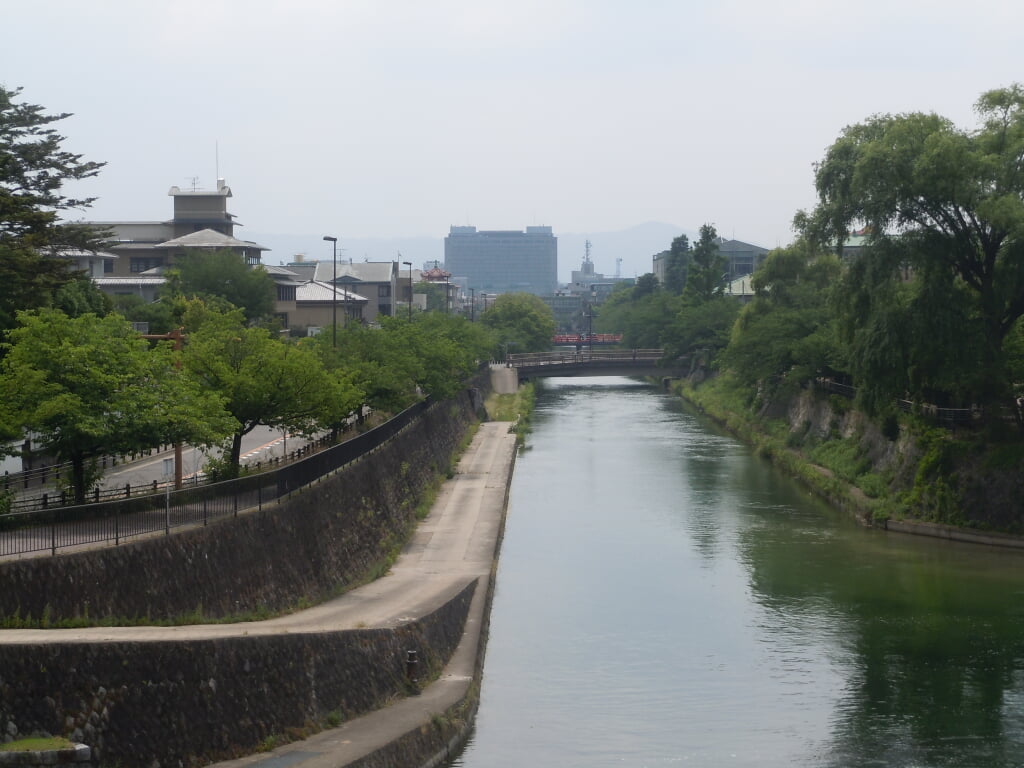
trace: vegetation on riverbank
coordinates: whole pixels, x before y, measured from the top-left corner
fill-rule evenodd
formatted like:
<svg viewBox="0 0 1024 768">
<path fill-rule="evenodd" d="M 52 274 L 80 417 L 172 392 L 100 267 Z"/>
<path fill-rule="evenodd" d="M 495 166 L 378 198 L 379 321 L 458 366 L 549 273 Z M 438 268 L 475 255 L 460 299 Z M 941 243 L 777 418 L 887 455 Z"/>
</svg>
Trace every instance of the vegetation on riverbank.
<svg viewBox="0 0 1024 768">
<path fill-rule="evenodd" d="M 70 749 L 76 746 L 69 740 L 62 737 L 31 737 L 0 744 L 0 752 L 35 752 L 52 751 Z"/>
<path fill-rule="evenodd" d="M 517 444 L 521 446 L 524 442 L 531 429 L 531 420 L 535 405 L 535 389 L 533 382 L 526 382 L 520 386 L 514 394 L 491 394 L 485 404 L 489 419 L 496 421 L 510 421 L 515 423 L 514 429 L 517 436 Z"/>
<path fill-rule="evenodd" d="M 798 237 L 792 245 L 769 252 L 751 276 L 744 303 L 726 290 L 729 271 L 713 227 L 705 224 L 695 245 L 681 235 L 662 256 L 663 274 L 646 276 L 612 295 L 597 317 L 598 331 L 621 330 L 626 346 L 662 346 L 668 362 L 689 364 L 685 396 L 836 503 L 855 509 L 865 520 L 909 519 L 1013 533 L 1024 532 L 1024 182 L 1019 170 L 1020 147 L 1024 146 L 1024 86 L 1017 84 L 982 94 L 975 106 L 981 126 L 967 131 L 934 114 L 880 115 L 844 129 L 815 170 L 816 207 L 793 217 Z"/>
<path fill-rule="evenodd" d="M 1024 481 L 1019 470 L 1024 454 L 1024 445 L 1013 432 L 995 438 L 991 431 L 964 429 L 955 431 L 939 428 L 913 413 L 885 419 L 872 418 L 844 398 L 807 388 L 777 393 L 768 402 L 730 375 L 722 374 L 700 382 L 682 381 L 674 386 L 683 399 L 727 428 L 782 469 L 837 506 L 848 510 L 868 524 L 891 520 L 910 520 L 1020 535 L 1024 532 Z"/>
</svg>

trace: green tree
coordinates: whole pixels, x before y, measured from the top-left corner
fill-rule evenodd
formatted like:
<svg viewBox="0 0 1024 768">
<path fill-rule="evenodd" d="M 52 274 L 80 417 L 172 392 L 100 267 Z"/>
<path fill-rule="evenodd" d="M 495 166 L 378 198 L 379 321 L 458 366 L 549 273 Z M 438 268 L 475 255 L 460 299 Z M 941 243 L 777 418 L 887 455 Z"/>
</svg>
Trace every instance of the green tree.
<svg viewBox="0 0 1024 768">
<path fill-rule="evenodd" d="M 550 350 L 556 325 L 552 311 L 539 297 L 526 293 L 506 293 L 498 296 L 482 316 L 481 320 L 485 326 L 492 330 L 499 345 L 509 345 L 517 352 L 532 352 Z"/>
<path fill-rule="evenodd" d="M 88 207 L 94 199 L 66 197 L 61 190 L 67 181 L 87 179 L 97 174 L 103 164 L 83 161 L 81 156 L 62 150 L 63 138 L 51 125 L 70 116 L 66 114 L 46 115 L 41 107 L 20 101 L 21 89 L 6 89 L 0 85 L 0 287 L 0 333 L 17 325 L 17 311 L 52 306 L 56 292 L 77 277 L 72 264 L 68 259 L 52 258 L 62 247 L 97 248 L 100 244 L 100 235 L 84 225 L 58 225 L 58 216 L 64 211 Z"/>
<path fill-rule="evenodd" d="M 186 251 L 177 261 L 174 269 L 170 272 L 165 293 L 208 299 L 214 297 L 225 300 L 231 305 L 243 310 L 246 319 L 251 322 L 267 318 L 273 313 L 276 299 L 276 286 L 264 268 L 249 266 L 242 255 L 228 249 L 206 250 L 194 249 Z"/>
<path fill-rule="evenodd" d="M 160 300 L 153 302 L 148 302 L 137 295 L 129 294 L 112 296 L 113 309 L 131 322 L 148 323 L 150 333 L 157 334 L 164 334 L 179 326 L 180 322 L 176 324 L 174 320 L 173 308 L 170 301 Z"/>
<path fill-rule="evenodd" d="M 479 370 L 480 365 L 488 359 L 495 344 L 494 334 L 488 329 L 463 317 L 438 313 L 428 313 L 416 317 L 413 323 L 406 323 L 392 319 L 385 325 L 385 333 L 403 333 L 407 338 L 407 349 L 422 361 L 422 373 L 417 383 L 422 391 L 438 399 L 451 397 L 466 385 L 467 380 Z"/>
<path fill-rule="evenodd" d="M 427 311 L 440 312 L 444 312 L 448 309 L 446 302 L 447 286 L 443 284 L 423 281 L 415 284 L 413 294 L 426 294 L 426 307 Z"/>
<path fill-rule="evenodd" d="M 638 277 L 635 284 L 632 288 L 632 297 L 634 300 L 654 293 L 658 288 L 658 281 L 656 276 L 652 273 L 646 273 Z"/>
<path fill-rule="evenodd" d="M 81 156 L 62 150 L 61 145 L 65 139 L 51 125 L 70 116 L 69 113 L 46 115 L 41 106 L 20 102 L 21 88 L 10 90 L 0 86 L 0 244 L 8 244 L 13 241 L 36 247 L 53 244 L 61 230 L 56 226 L 58 214 L 64 210 L 88 207 L 95 198 L 73 198 L 63 195 L 62 188 L 67 181 L 85 179 L 96 175 L 105 163 L 83 161 Z"/>
<path fill-rule="evenodd" d="M 691 256 L 688 236 L 681 235 L 673 239 L 669 251 L 666 252 L 665 279 L 665 289 L 673 294 L 681 294 L 686 284 Z"/>
<path fill-rule="evenodd" d="M 815 250 L 803 239 L 791 246 L 772 251 L 752 278 L 755 296 L 742 310 L 732 329 L 729 344 L 723 355 L 724 363 L 739 380 L 749 385 L 774 383 L 784 377 L 798 384 L 818 374 L 835 373 L 840 365 L 841 353 L 835 331 L 834 317 L 829 301 L 830 292 L 840 273 L 839 261 L 834 255 Z"/>
<path fill-rule="evenodd" d="M 684 299 L 691 304 L 697 304 L 705 302 L 724 293 L 724 277 L 727 267 L 727 259 L 719 253 L 717 233 L 713 225 L 705 224 L 700 227 L 699 239 L 690 252 L 690 263 L 684 291 Z"/>
<path fill-rule="evenodd" d="M 101 455 L 130 452 L 172 442 L 207 444 L 230 432 L 230 422 L 217 395 L 178 371 L 170 344 L 161 344 L 153 348 L 119 315 L 98 317 L 89 313 L 73 319 L 54 309 L 18 313 L 19 327 L 11 331 L 6 355 L 0 365 L 0 400 L 5 402 L 10 426 L 36 433 L 46 449 L 60 460 L 71 462 L 74 497 L 81 502 L 90 483 L 98 477 L 94 460 Z"/>
<path fill-rule="evenodd" d="M 665 334 L 671 319 L 678 314 L 681 304 L 681 297 L 661 288 L 652 273 L 647 280 L 645 275 L 630 289 L 614 292 L 601 306 L 596 318 L 595 332 L 622 333 L 622 345 L 629 348 L 659 349 L 663 344 Z"/>
<path fill-rule="evenodd" d="M 842 306 L 844 338 L 851 344 L 851 364 L 862 379 L 877 374 L 883 365 L 895 366 L 896 375 L 887 382 L 890 394 L 921 394 L 944 379 L 942 368 L 970 377 L 969 391 L 948 394 L 987 404 L 1009 397 L 1012 390 L 1003 343 L 1024 311 L 1024 168 L 1024 88 L 1017 84 L 983 94 L 975 106 L 983 125 L 975 131 L 958 130 L 949 120 L 934 114 L 881 115 L 849 127 L 829 149 L 814 174 L 819 202 L 812 214 L 799 213 L 795 224 L 818 242 L 841 246 L 851 228 L 866 227 L 871 237 L 861 266 L 851 270 L 845 287 L 850 299 Z M 972 375 L 962 363 L 977 354 L 978 374 Z M 953 318 L 962 330 L 959 339 L 951 327 Z"/>
<path fill-rule="evenodd" d="M 13 328 L 17 325 L 17 315 L 18 311 L 51 306 L 56 292 L 64 285 L 74 279 L 74 273 L 68 261 L 62 259 L 46 258 L 36 249 L 14 242 L 0 242 L 0 286 L 4 286 L 0 293 L 0 333 Z"/>
<path fill-rule="evenodd" d="M 85 314 L 107 315 L 114 309 L 111 297 L 101 291 L 89 277 L 81 273 L 77 273 L 70 280 L 59 287 L 54 293 L 53 306 L 71 317 L 75 317 Z"/>
<path fill-rule="evenodd" d="M 684 302 L 663 335 L 666 359 L 673 360 L 696 356 L 703 365 L 713 365 L 719 353 L 728 343 L 732 326 L 738 315 L 741 306 L 734 298 L 715 294 L 707 300 L 697 303 Z"/>
<path fill-rule="evenodd" d="M 183 355 L 184 368 L 206 388 L 223 399 L 225 408 L 237 423 L 227 453 L 227 461 L 234 472 L 239 468 L 242 438 L 259 425 L 292 430 L 307 434 L 338 424 L 358 403 L 358 396 L 339 379 L 328 374 L 317 355 L 305 345 L 282 341 L 265 329 L 247 326 L 240 309 L 228 313 L 206 312 L 201 323 L 187 323 L 188 336 Z"/>
<path fill-rule="evenodd" d="M 407 339 L 400 334 L 383 332 L 390 324 L 385 322 L 382 328 L 373 328 L 354 323 L 338 329 L 337 345 L 333 345 L 330 333 L 322 333 L 311 340 L 318 356 L 332 376 L 348 381 L 361 399 L 352 409 L 359 411 L 359 405 L 366 405 L 378 412 L 394 413 L 412 404 L 420 398 L 416 383 L 423 378 L 423 362 L 419 357 L 410 353 Z"/>
</svg>

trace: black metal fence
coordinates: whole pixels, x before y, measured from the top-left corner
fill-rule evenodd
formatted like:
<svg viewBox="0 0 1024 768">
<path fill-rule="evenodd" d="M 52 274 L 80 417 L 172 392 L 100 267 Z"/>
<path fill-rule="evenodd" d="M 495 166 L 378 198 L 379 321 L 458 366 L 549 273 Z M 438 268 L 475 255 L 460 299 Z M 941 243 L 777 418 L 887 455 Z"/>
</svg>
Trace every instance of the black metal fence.
<svg viewBox="0 0 1024 768">
<path fill-rule="evenodd" d="M 970 424 L 981 417 L 982 413 L 980 409 L 964 408 L 944 408 L 903 399 L 898 399 L 896 404 L 900 411 L 907 413 L 915 413 L 931 419 L 937 423 L 946 426 L 950 426 Z M 857 389 L 853 386 L 842 384 L 826 378 L 818 378 L 814 384 L 820 389 L 837 394 L 849 399 L 856 399 Z"/>
<path fill-rule="evenodd" d="M 240 510 L 257 509 L 323 477 L 380 447 L 417 420 L 432 404 L 423 400 L 376 428 L 287 466 L 226 481 L 176 490 L 166 488 L 165 492 L 99 503 L 30 511 L 14 511 L 0 516 L 0 558 L 49 550 L 54 555 L 61 549 L 104 542 L 119 543 L 123 539 L 146 534 L 170 533 L 171 529 L 191 525 L 205 524 L 212 520 L 237 515 Z"/>
</svg>

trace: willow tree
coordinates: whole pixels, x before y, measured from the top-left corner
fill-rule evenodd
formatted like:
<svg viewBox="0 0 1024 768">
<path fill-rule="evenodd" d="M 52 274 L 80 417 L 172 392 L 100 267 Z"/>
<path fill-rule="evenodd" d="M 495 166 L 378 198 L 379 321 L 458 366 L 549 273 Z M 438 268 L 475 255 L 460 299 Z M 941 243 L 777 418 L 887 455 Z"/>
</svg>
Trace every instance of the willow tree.
<svg viewBox="0 0 1024 768">
<path fill-rule="evenodd" d="M 1012 394 L 1004 343 L 1024 311 L 1024 88 L 1017 84 L 983 94 L 975 106 L 981 124 L 976 130 L 962 130 L 937 114 L 878 115 L 844 130 L 815 171 L 818 205 L 812 213 L 799 213 L 795 224 L 817 242 L 841 246 L 851 228 L 863 229 L 869 235 L 866 251 L 854 259 L 840 295 L 844 337 L 851 347 L 851 363 L 863 386 L 888 375 L 889 394 L 923 395 L 940 389 L 960 400 L 989 405 Z"/>
</svg>

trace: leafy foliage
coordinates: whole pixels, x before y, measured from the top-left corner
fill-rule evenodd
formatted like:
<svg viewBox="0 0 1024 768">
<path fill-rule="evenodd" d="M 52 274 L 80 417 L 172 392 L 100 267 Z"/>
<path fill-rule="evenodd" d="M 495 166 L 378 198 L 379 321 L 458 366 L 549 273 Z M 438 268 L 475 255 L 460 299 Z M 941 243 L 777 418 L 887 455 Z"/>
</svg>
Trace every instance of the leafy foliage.
<svg viewBox="0 0 1024 768">
<path fill-rule="evenodd" d="M 552 311 L 539 297 L 526 293 L 506 293 L 498 296 L 482 316 L 481 321 L 487 327 L 493 330 L 498 343 L 502 345 L 508 344 L 518 352 L 530 352 L 549 350 L 556 325 Z"/>
<path fill-rule="evenodd" d="M 712 224 L 703 224 L 700 229 L 699 239 L 691 251 L 689 268 L 683 297 L 691 304 L 700 304 L 724 293 L 724 276 L 727 266 L 727 259 L 719 252 L 717 232 Z"/>
<path fill-rule="evenodd" d="M 850 297 L 842 306 L 844 338 L 852 345 L 851 363 L 858 374 L 867 380 L 887 365 L 894 368 L 884 387 L 887 396 L 943 390 L 950 399 L 986 404 L 1009 399 L 1012 388 L 1004 341 L 1024 312 L 1024 173 L 1020 162 L 1024 152 L 1024 87 L 1017 85 L 984 93 L 975 106 L 983 126 L 974 132 L 957 129 L 946 119 L 933 114 L 881 115 L 847 128 L 815 170 L 819 202 L 812 214 L 798 213 L 796 224 L 818 243 L 840 245 L 853 225 L 865 227 L 871 238 L 864 264 L 851 269 L 845 284 Z M 982 375 L 970 375 L 973 364 Z"/>
<path fill-rule="evenodd" d="M 229 454 L 231 464 L 238 466 L 242 437 L 259 425 L 310 433 L 326 424 L 337 423 L 358 405 L 359 393 L 344 380 L 330 376 L 315 353 L 303 345 L 281 341 L 264 328 L 247 327 L 240 309 L 227 313 L 205 312 L 201 323 L 185 325 L 188 330 L 198 325 L 188 336 L 183 356 L 185 370 L 199 381 L 205 388 L 223 399 L 225 408 L 236 423 Z"/>
<path fill-rule="evenodd" d="M 665 274 L 665 290 L 671 294 L 678 295 L 682 293 L 686 284 L 691 255 L 688 237 L 684 234 L 674 238 L 666 255 Z"/>
<path fill-rule="evenodd" d="M 0 86 L 0 245 L 16 241 L 32 246 L 52 244 L 59 229 L 55 227 L 59 211 L 90 206 L 92 198 L 68 198 L 61 192 L 64 182 L 94 177 L 105 164 L 83 161 L 81 157 L 60 148 L 64 138 L 50 125 L 71 116 L 67 113 L 47 116 L 41 106 L 20 102 L 21 88 L 10 90 Z"/>
<path fill-rule="evenodd" d="M 623 345 L 630 348 L 652 349 L 661 347 L 668 323 L 678 312 L 681 305 L 681 298 L 660 287 L 656 280 L 639 282 L 630 289 L 615 292 L 601 306 L 596 318 L 595 330 L 599 332 L 617 332 L 623 335 Z"/>
<path fill-rule="evenodd" d="M 4 401 L 10 425 L 33 431 L 59 460 L 71 462 L 75 497 L 81 501 L 91 478 L 89 462 L 101 454 L 131 452 L 163 443 L 184 442 L 207 444 L 230 432 L 230 424 L 218 395 L 178 371 L 170 345 L 165 343 L 152 348 L 118 315 L 98 317 L 89 313 L 73 319 L 61 312 L 51 309 L 19 313 L 20 326 L 11 332 L 6 355 L 0 365 L 0 400 Z"/>
<path fill-rule="evenodd" d="M 772 251 L 753 278 L 755 297 L 738 315 L 723 361 L 740 380 L 749 385 L 774 380 L 787 375 L 799 382 L 831 369 L 838 364 L 839 355 L 828 297 L 841 268 L 835 256 L 816 251 L 804 240 L 790 247 Z"/>
<path fill-rule="evenodd" d="M 180 294 L 190 298 L 219 298 L 242 310 L 247 321 L 251 322 L 268 317 L 273 313 L 276 295 L 276 289 L 273 281 L 262 267 L 250 267 L 241 255 L 228 249 L 209 250 L 187 250 L 176 262 L 175 269 L 170 272 L 164 293 L 171 295 Z"/>
<path fill-rule="evenodd" d="M 85 179 L 96 175 L 103 164 L 83 161 L 80 156 L 60 149 L 64 139 L 51 125 L 69 116 L 65 114 L 46 115 L 42 107 L 19 101 L 21 90 L 0 87 L 0 287 L 0 332 L 15 328 L 17 311 L 54 306 L 55 295 L 66 285 L 71 287 L 58 306 L 81 312 L 85 293 L 69 260 L 51 257 L 62 248 L 71 246 L 92 249 L 100 245 L 100 235 L 84 225 L 58 225 L 58 215 L 65 210 L 87 207 L 93 199 L 66 197 L 61 190 L 66 181 Z M 92 311 L 100 310 L 92 296 Z"/>
</svg>

